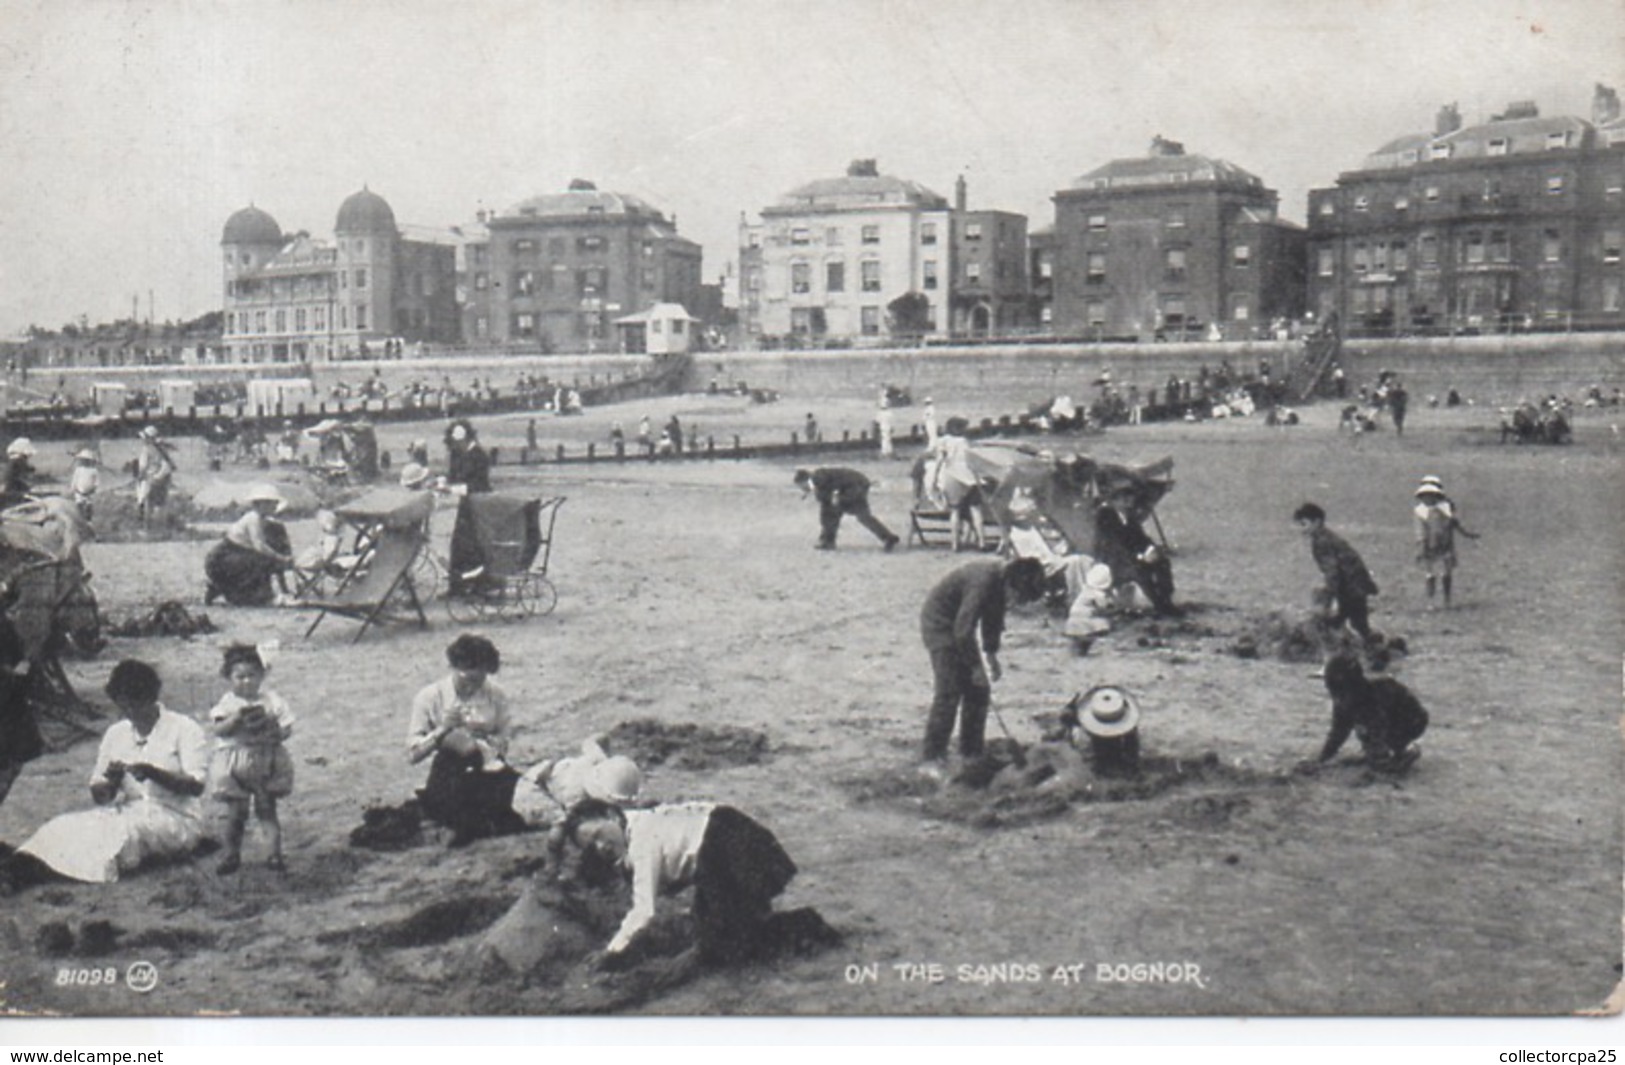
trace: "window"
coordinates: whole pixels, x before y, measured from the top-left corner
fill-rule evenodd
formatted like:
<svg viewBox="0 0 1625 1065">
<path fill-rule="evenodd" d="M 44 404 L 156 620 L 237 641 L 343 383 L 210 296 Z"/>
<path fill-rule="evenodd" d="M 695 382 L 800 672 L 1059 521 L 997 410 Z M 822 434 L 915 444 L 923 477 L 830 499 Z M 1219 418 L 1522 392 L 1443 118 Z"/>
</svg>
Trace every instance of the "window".
<svg viewBox="0 0 1625 1065">
<path fill-rule="evenodd" d="M 1437 143 L 1430 146 L 1429 153 L 1430 160 L 1443 160 L 1451 158 L 1451 145 L 1447 143 Z"/>
<path fill-rule="evenodd" d="M 792 228 L 790 243 L 796 246 L 804 246 L 811 243 L 811 236 L 810 229 L 803 227 Z"/>
<path fill-rule="evenodd" d="M 358 267 L 355 271 L 354 287 L 359 290 L 367 288 L 367 269 Z"/>
<path fill-rule="evenodd" d="M 489 322 L 488 318 L 481 316 L 476 319 L 475 326 L 475 333 L 477 338 L 482 339 L 488 338 L 489 334 Z"/>
<path fill-rule="evenodd" d="M 1185 320 L 1186 312 L 1185 301 L 1183 297 L 1163 297 L 1163 316 L 1165 324 L 1171 326 L 1182 326 Z"/>
<path fill-rule="evenodd" d="M 1335 206 L 1331 198 L 1328 197 L 1321 200 L 1319 206 L 1319 214 L 1323 216 L 1332 216 L 1335 212 Z"/>
<path fill-rule="evenodd" d="M 520 313 L 515 316 L 514 331 L 517 336 L 527 338 L 535 335 L 535 318 L 533 314 L 527 313 Z"/>
<path fill-rule="evenodd" d="M 795 294 L 805 294 L 810 292 L 810 264 L 802 262 L 791 263 L 791 291 Z"/>
<path fill-rule="evenodd" d="M 642 288 L 646 291 L 653 291 L 656 287 L 656 270 L 652 267 L 643 267 L 641 273 L 641 282 Z"/>
<path fill-rule="evenodd" d="M 1369 268 L 1369 254 L 1367 246 L 1363 242 L 1354 244 L 1352 252 L 1352 269 L 1356 274 L 1365 273 Z"/>
<path fill-rule="evenodd" d="M 1546 185 L 1548 195 L 1561 195 L 1565 187 L 1565 178 L 1561 175 L 1552 175 L 1547 178 Z"/>
<path fill-rule="evenodd" d="M 339 288 L 342 290 L 347 290 L 349 285 L 349 272 L 341 270 L 338 272 Z"/>
<path fill-rule="evenodd" d="M 966 281 L 973 284 L 981 282 L 981 263 L 978 261 L 970 261 L 966 263 L 965 273 Z"/>
<path fill-rule="evenodd" d="M 1552 131 L 1547 134 L 1546 139 L 1546 150 L 1560 150 L 1568 147 L 1568 139 L 1569 135 L 1567 131 Z"/>
<path fill-rule="evenodd" d="M 791 333 L 797 335 L 808 335 L 811 331 L 812 315 L 811 317 L 812 308 L 797 307 L 791 309 Z"/>
<path fill-rule="evenodd" d="M 1615 265 L 1621 261 L 1621 254 L 1622 244 L 1625 244 L 1625 230 L 1614 229 L 1604 231 L 1602 239 L 1602 262 Z"/>
<path fill-rule="evenodd" d="M 1507 232 L 1503 230 L 1495 230 L 1490 233 L 1488 249 L 1490 261 L 1501 263 L 1510 262 L 1510 244 Z"/>
<path fill-rule="evenodd" d="M 607 283 L 607 271 L 599 266 L 581 269 L 576 272 L 577 289 L 579 297 L 587 298 L 600 296 Z"/>
<path fill-rule="evenodd" d="M 1363 213 L 1369 211 L 1370 202 L 1368 197 L 1364 195 L 1360 195 L 1354 199 L 1354 211 Z"/>
<path fill-rule="evenodd" d="M 578 253 L 598 253 L 603 251 L 605 246 L 604 238 L 597 236 L 585 236 L 577 238 L 576 245 Z"/>
<path fill-rule="evenodd" d="M 1424 198 L 1426 202 L 1433 203 L 1438 201 L 1440 197 L 1440 190 L 1438 186 L 1427 186 L 1424 191 Z"/>
<path fill-rule="evenodd" d="M 1483 238 L 1480 232 L 1475 231 L 1467 234 L 1464 238 L 1461 251 L 1463 261 L 1469 264 L 1482 264 L 1485 260 Z"/>
<path fill-rule="evenodd" d="M 587 206 L 587 215 L 605 215 L 605 209 L 603 205 L 595 205 L 597 204 Z"/>
<path fill-rule="evenodd" d="M 1410 199 L 1406 196 L 1400 196 L 1395 200 L 1394 207 L 1396 211 L 1407 211 L 1410 205 Z"/>
<path fill-rule="evenodd" d="M 845 289 L 844 272 L 844 262 L 826 262 L 826 275 L 825 290 L 829 293 L 843 293 Z"/>
<path fill-rule="evenodd" d="M 937 228 L 935 222 L 925 222 L 921 224 L 921 244 L 929 246 L 937 244 Z"/>
<path fill-rule="evenodd" d="M 1432 267 L 1438 265 L 1438 237 L 1433 234 L 1423 234 L 1419 240 L 1419 252 L 1422 265 Z"/>
<path fill-rule="evenodd" d="M 1166 218 L 1166 226 L 1169 228 L 1184 228 L 1186 225 L 1186 213 L 1184 209 L 1174 209 L 1169 212 Z"/>
<path fill-rule="evenodd" d="M 644 258 L 652 258 L 655 253 L 655 245 L 653 241 L 646 240 L 641 243 L 641 250 Z"/>
<path fill-rule="evenodd" d="M 365 330 L 369 328 L 368 323 L 367 304 L 357 304 L 355 308 L 355 326 L 357 330 Z"/>
<path fill-rule="evenodd" d="M 262 311 L 255 311 L 255 332 L 262 334 L 266 332 L 266 312 Z"/>
<path fill-rule="evenodd" d="M 340 306 L 340 323 L 339 328 L 346 330 L 349 328 L 349 306 L 346 304 Z"/>
<path fill-rule="evenodd" d="M 979 241 L 982 239 L 983 231 L 982 223 L 977 222 L 968 222 L 965 227 L 965 239 L 968 241 Z"/>
<path fill-rule="evenodd" d="M 326 329 L 326 321 L 325 308 L 318 307 L 313 310 L 313 326 L 316 331 L 322 331 Z"/>
<path fill-rule="evenodd" d="M 938 263 L 934 260 L 924 260 L 922 267 L 923 271 L 922 280 L 922 285 L 925 290 L 935 290 L 938 286 Z"/>
<path fill-rule="evenodd" d="M 1393 270 L 1397 273 L 1402 273 L 1407 271 L 1409 267 L 1408 258 L 1408 248 L 1406 243 L 1402 241 L 1396 241 L 1391 244 L 1391 257 Z"/>
<path fill-rule="evenodd" d="M 1086 283 L 1096 284 L 1103 283 L 1106 276 L 1106 257 L 1104 253 L 1094 252 L 1088 254 L 1086 265 Z"/>
<path fill-rule="evenodd" d="M 307 329 L 307 313 L 305 308 L 298 308 L 295 313 L 295 331 L 304 333 Z"/>
<path fill-rule="evenodd" d="M 1089 230 L 1095 232 L 1104 232 L 1107 228 L 1107 216 L 1103 213 L 1088 215 L 1087 226 Z"/>
<path fill-rule="evenodd" d="M 1045 303 L 1040 309 L 1039 315 L 1041 324 L 1045 325 L 1049 325 L 1053 323 L 1053 309 L 1052 305 Z"/>
<path fill-rule="evenodd" d="M 1239 244 L 1234 247 L 1233 252 L 1233 265 L 1237 268 L 1247 268 L 1250 264 L 1250 246 L 1246 244 Z"/>
<path fill-rule="evenodd" d="M 479 291 L 487 290 L 489 282 L 487 273 L 482 271 L 475 274 L 474 285 L 475 289 Z"/>
<path fill-rule="evenodd" d="M 515 272 L 514 281 L 514 290 L 520 297 L 528 297 L 534 294 L 536 286 L 535 271 L 529 270 Z"/>
<path fill-rule="evenodd" d="M 1317 275 L 1321 277 L 1333 277 L 1335 270 L 1335 249 L 1328 247 L 1324 247 L 1317 250 Z"/>
<path fill-rule="evenodd" d="M 516 253 L 534 253 L 536 249 L 536 242 L 532 239 L 524 238 L 513 241 L 512 250 Z"/>
<path fill-rule="evenodd" d="M 1503 156 L 1508 153 L 1509 143 L 1508 139 L 1503 137 L 1492 138 L 1488 141 L 1487 152 L 1488 156 Z"/>
<path fill-rule="evenodd" d="M 864 335 L 878 335 L 880 331 L 880 308 L 873 306 L 862 307 L 860 312 L 861 330 Z"/>
<path fill-rule="evenodd" d="M 877 225 L 865 225 L 861 227 L 861 243 L 868 245 L 880 244 L 880 227 Z"/>
<path fill-rule="evenodd" d="M 1165 280 L 1179 282 L 1185 281 L 1186 273 L 1187 251 L 1181 247 L 1166 250 L 1165 257 Z"/>
<path fill-rule="evenodd" d="M 1559 262 L 1562 257 L 1562 245 L 1560 231 L 1548 229 L 1543 232 L 1542 249 L 1542 257 L 1544 262 Z"/>
<path fill-rule="evenodd" d="M 1250 309 L 1247 296 L 1238 294 L 1232 297 L 1231 317 L 1234 321 L 1243 322 L 1248 321 L 1250 317 Z"/>
<path fill-rule="evenodd" d="M 1103 328 L 1105 324 L 1105 302 L 1096 298 L 1085 302 L 1085 317 L 1087 326 L 1096 329 Z"/>
<path fill-rule="evenodd" d="M 1053 265 L 1051 260 L 1047 256 L 1038 260 L 1037 267 L 1037 272 L 1039 279 L 1048 280 L 1052 279 L 1053 273 Z"/>
<path fill-rule="evenodd" d="M 876 260 L 867 260 L 861 263 L 861 287 L 863 292 L 877 292 L 881 290 L 881 263 Z"/>
</svg>

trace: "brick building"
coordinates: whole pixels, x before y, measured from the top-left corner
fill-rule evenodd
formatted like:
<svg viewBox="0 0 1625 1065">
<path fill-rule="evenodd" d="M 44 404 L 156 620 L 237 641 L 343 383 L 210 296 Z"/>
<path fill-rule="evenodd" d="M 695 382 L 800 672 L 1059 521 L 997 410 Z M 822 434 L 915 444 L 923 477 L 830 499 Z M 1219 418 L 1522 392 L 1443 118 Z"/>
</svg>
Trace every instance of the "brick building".
<svg viewBox="0 0 1625 1065">
<path fill-rule="evenodd" d="M 1146 338 L 1210 332 L 1216 324 L 1225 337 L 1252 336 L 1278 317 L 1296 317 L 1303 311 L 1304 231 L 1277 216 L 1278 196 L 1256 176 L 1228 162 L 1185 152 L 1182 145 L 1157 137 L 1148 157 L 1116 160 L 1090 172 L 1054 196 L 1053 329 L 1067 335 Z"/>
<path fill-rule="evenodd" d="M 1339 175 L 1336 186 L 1310 192 L 1311 308 L 1323 318 L 1335 315 L 1344 330 L 1355 334 L 1513 328 L 1618 327 L 1625 324 L 1625 263 L 1625 126 L 1616 92 L 1598 85 L 1590 122 L 1574 116 L 1542 117 L 1534 103 L 1516 103 L 1484 123 L 1464 128 L 1454 104 L 1440 110 L 1433 132 L 1403 136 L 1379 148 L 1356 169 Z"/>
<path fill-rule="evenodd" d="M 856 160 L 840 178 L 816 180 L 791 191 L 762 211 L 759 224 L 741 218 L 740 322 L 746 337 L 878 337 L 891 333 L 887 304 L 908 293 L 923 294 L 928 334 L 941 334 L 949 328 L 948 298 L 953 272 L 951 211 L 945 198 L 914 182 L 878 173 L 874 160 Z"/>
<path fill-rule="evenodd" d="M 222 344 L 230 361 L 319 361 L 381 353 L 386 340 L 445 342 L 455 341 L 460 333 L 454 281 L 456 254 L 449 235 L 415 227 L 409 236 L 397 225 L 392 209 L 382 197 L 365 188 L 345 199 L 336 216 L 332 243 L 315 238 L 305 231 L 285 235 L 272 215 L 252 205 L 234 213 L 225 224 L 221 238 L 224 284 Z"/>
<path fill-rule="evenodd" d="M 464 313 L 477 328 L 471 338 L 549 351 L 586 351 L 614 345 L 613 320 L 667 302 L 690 308 L 700 305 L 701 246 L 678 235 L 675 225 L 658 210 L 634 196 L 598 190 L 591 182 L 577 180 L 563 193 L 536 196 L 482 220 L 489 237 L 483 246 L 474 238 L 464 250 L 469 273 L 463 286 L 469 300 Z"/>
<path fill-rule="evenodd" d="M 978 336 L 1013 332 L 1031 325 L 1028 277 L 1027 217 L 1021 214 L 997 210 L 968 210 L 966 180 L 961 176 L 956 183 L 952 252 L 953 275 L 950 288 L 951 330 L 954 334 Z"/>
<path fill-rule="evenodd" d="M 1050 331 L 1053 327 L 1054 276 L 1057 245 L 1054 228 L 1050 225 L 1029 232 L 1028 243 L 1029 268 L 1028 273 L 1033 325 L 1042 331 Z"/>
</svg>

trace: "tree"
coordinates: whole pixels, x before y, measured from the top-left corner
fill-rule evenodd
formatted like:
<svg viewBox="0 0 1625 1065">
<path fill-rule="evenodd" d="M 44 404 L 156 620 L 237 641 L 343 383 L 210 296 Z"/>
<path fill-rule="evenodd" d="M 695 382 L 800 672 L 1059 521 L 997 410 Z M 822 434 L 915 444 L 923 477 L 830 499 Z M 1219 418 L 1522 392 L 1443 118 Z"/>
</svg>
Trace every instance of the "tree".
<svg viewBox="0 0 1625 1065">
<path fill-rule="evenodd" d="M 917 291 L 910 291 L 898 297 L 886 305 L 891 333 L 902 335 L 922 335 L 933 328 L 930 318 L 931 305 L 928 297 Z"/>
</svg>

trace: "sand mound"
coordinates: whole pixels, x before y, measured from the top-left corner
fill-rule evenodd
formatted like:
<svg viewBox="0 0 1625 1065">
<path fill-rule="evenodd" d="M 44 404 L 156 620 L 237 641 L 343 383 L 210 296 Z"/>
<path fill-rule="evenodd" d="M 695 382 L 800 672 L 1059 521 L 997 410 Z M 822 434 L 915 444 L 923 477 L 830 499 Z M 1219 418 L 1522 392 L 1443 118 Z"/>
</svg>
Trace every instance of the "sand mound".
<svg viewBox="0 0 1625 1065">
<path fill-rule="evenodd" d="M 320 934 L 315 939 L 323 945 L 354 943 L 358 945 L 391 949 L 420 947 L 439 944 L 481 932 L 497 921 L 513 905 L 512 896 L 472 896 L 431 903 L 403 919 L 372 926 L 363 926 Z"/>
<path fill-rule="evenodd" d="M 701 770 L 760 764 L 772 758 L 766 733 L 733 726 L 704 726 L 690 723 L 670 724 L 648 718 L 619 723 L 606 735 L 607 748 L 615 753 L 627 755 L 646 768 L 667 764 L 682 770 Z"/>
<path fill-rule="evenodd" d="M 218 630 L 206 613 L 193 614 L 179 601 L 168 600 L 146 613 L 123 619 L 110 619 L 105 627 L 109 636 L 131 638 L 166 637 L 189 638 L 196 635 L 212 634 Z"/>
<path fill-rule="evenodd" d="M 1177 819 L 1199 826 L 1219 826 L 1245 813 L 1253 804 L 1241 791 L 1289 783 L 1290 775 L 1257 771 L 1225 764 L 1214 751 L 1193 758 L 1157 756 L 1143 758 L 1136 774 L 1114 775 L 1092 773 L 1081 754 L 1073 767 L 1050 757 L 1011 756 L 1021 749 L 1008 745 L 1010 750 L 990 751 L 989 757 L 965 765 L 943 784 L 921 775 L 915 767 L 894 768 L 841 782 L 856 803 L 883 802 L 913 810 L 926 817 L 987 828 L 1017 827 L 1061 816 L 1076 805 L 1155 800 L 1177 789 L 1203 785 L 1217 790 L 1197 797 L 1176 813 Z"/>
</svg>

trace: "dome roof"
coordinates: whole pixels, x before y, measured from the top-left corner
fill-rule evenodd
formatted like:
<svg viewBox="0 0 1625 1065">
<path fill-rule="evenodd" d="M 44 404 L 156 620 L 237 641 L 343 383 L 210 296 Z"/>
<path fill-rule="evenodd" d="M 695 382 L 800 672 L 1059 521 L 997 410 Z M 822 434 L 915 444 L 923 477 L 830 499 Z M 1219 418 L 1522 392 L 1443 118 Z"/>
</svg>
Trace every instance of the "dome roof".
<svg viewBox="0 0 1625 1065">
<path fill-rule="evenodd" d="M 339 209 L 334 227 L 335 233 L 381 233 L 393 236 L 398 232 L 394 214 L 386 200 L 365 188 L 346 199 Z"/>
<path fill-rule="evenodd" d="M 270 214 L 251 205 L 232 214 L 225 224 L 221 240 L 221 244 L 281 244 L 283 236 L 278 224 Z"/>
</svg>

